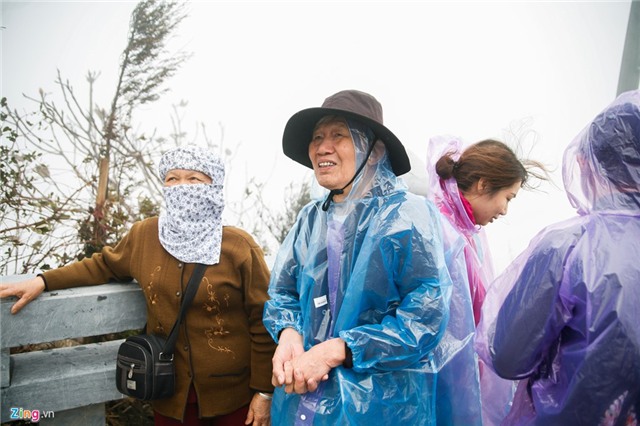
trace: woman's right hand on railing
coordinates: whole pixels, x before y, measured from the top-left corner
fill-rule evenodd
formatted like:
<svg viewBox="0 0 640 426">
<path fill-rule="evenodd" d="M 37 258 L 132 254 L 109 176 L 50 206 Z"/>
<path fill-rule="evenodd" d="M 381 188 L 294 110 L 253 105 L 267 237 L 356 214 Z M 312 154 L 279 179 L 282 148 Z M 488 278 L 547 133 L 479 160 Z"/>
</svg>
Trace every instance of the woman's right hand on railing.
<svg viewBox="0 0 640 426">
<path fill-rule="evenodd" d="M 11 296 L 18 297 L 19 300 L 12 306 L 11 311 L 12 315 L 18 312 L 31 301 L 39 296 L 45 289 L 45 284 L 44 280 L 40 275 L 25 281 L 7 284 L 0 284 L 0 298 L 5 298 Z"/>
</svg>

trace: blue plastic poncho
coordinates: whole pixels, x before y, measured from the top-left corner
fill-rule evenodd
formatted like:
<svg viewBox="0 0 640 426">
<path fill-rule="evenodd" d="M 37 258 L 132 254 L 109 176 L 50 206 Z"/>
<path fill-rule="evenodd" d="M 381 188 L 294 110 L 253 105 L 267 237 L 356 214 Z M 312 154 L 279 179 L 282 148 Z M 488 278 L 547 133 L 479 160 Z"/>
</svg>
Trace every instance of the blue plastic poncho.
<svg viewBox="0 0 640 426">
<path fill-rule="evenodd" d="M 438 213 L 434 206 L 424 198 L 408 193 L 393 173 L 383 144 L 378 142 L 375 150 L 353 185 L 345 201 L 331 204 L 325 213 L 321 208 L 322 201 L 312 202 L 302 209 L 294 226 L 281 246 L 272 273 L 269 291 L 271 299 L 265 306 L 264 324 L 275 339 L 284 328 L 291 327 L 303 335 L 305 350 L 320 342 L 338 336 L 346 342 L 353 354 L 353 368 L 338 367 L 331 370 L 329 377 L 316 391 L 302 395 L 285 393 L 282 388 L 276 389 L 271 408 L 273 425 L 311 424 L 338 425 L 373 424 L 391 421 L 415 425 L 434 425 L 434 396 L 435 380 L 432 351 L 442 335 L 449 316 L 448 305 L 451 283 L 445 264 Z M 356 165 L 364 161 L 366 149 L 373 137 L 371 132 L 357 123 L 348 122 L 356 150 Z"/>
<path fill-rule="evenodd" d="M 614 425 L 635 424 L 640 402 L 640 323 L 637 318 L 640 298 L 640 92 L 634 91 L 622 95 L 594 119 L 567 148 L 564 155 L 563 174 L 566 192 L 580 216 L 546 228 L 533 239 L 530 245 L 498 279 L 487 293 L 477 339 L 479 353 L 501 376 L 521 380 L 506 424 L 567 425 Z"/>
</svg>

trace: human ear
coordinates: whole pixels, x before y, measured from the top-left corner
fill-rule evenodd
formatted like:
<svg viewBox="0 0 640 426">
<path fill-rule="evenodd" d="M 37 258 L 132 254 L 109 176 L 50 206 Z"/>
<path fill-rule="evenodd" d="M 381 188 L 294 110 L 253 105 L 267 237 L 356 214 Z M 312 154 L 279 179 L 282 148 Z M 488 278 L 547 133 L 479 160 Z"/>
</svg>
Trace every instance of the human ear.
<svg viewBox="0 0 640 426">
<path fill-rule="evenodd" d="M 478 193 L 481 194 L 488 190 L 488 186 L 489 187 L 487 182 L 486 179 L 482 178 L 481 178 L 477 181 L 476 186 L 476 188 Z"/>
<path fill-rule="evenodd" d="M 379 139 L 374 142 L 375 144 L 373 149 L 369 157 L 368 162 L 371 165 L 377 164 L 382 158 L 385 152 L 384 144 L 383 144 Z"/>
</svg>

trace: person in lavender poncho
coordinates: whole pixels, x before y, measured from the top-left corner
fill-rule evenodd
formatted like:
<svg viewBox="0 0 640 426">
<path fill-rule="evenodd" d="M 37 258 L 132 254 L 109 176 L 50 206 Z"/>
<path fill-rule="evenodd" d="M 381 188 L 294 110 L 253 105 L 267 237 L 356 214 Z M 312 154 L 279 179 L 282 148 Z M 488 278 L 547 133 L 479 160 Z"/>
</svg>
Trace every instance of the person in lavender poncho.
<svg viewBox="0 0 640 426">
<path fill-rule="evenodd" d="M 489 289 L 482 310 L 476 345 L 480 356 L 502 377 L 520 381 L 511 410 L 503 425 L 635 425 L 640 404 L 640 323 L 638 319 L 640 290 L 640 91 L 623 93 L 587 126 L 566 149 L 563 161 L 563 178 L 569 200 L 579 216 L 550 226 L 541 231 Z"/>
</svg>

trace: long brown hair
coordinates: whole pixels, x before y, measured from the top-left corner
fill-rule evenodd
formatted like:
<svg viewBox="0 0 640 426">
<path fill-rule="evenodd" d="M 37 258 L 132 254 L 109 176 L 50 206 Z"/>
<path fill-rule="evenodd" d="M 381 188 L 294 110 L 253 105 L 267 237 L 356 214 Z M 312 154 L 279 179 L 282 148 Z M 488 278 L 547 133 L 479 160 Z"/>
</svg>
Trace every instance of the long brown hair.
<svg viewBox="0 0 640 426">
<path fill-rule="evenodd" d="M 448 153 L 442 156 L 436 163 L 436 172 L 441 179 L 448 179 L 453 177 L 456 181 L 459 189 L 464 192 L 468 191 L 481 177 L 488 183 L 488 193 L 493 194 L 520 181 L 523 188 L 530 189 L 534 187 L 528 180 L 532 176 L 540 180 L 548 180 L 548 173 L 544 165 L 536 161 L 525 159 L 519 159 L 512 149 L 504 143 L 496 140 L 488 139 L 471 145 L 464 150 L 457 162 L 453 160 L 454 153 Z"/>
</svg>

